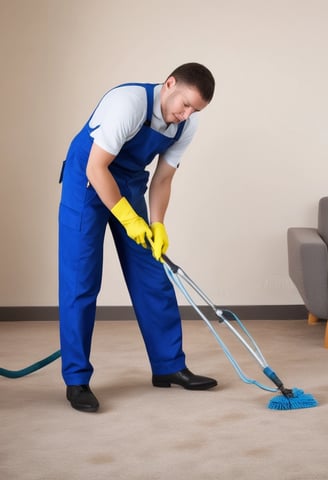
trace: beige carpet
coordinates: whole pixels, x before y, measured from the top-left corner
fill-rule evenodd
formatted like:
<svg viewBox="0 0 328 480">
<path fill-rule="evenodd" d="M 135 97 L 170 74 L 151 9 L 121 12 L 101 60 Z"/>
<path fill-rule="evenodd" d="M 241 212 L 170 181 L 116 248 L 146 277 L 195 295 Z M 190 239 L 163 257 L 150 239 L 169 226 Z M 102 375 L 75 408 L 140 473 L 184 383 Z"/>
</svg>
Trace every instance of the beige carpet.
<svg viewBox="0 0 328 480">
<path fill-rule="evenodd" d="M 0 478 L 4 480 L 183 480 L 233 480 L 237 479 L 326 480 L 328 476 L 326 445 L 328 430 L 328 383 L 327 379 L 328 351 L 323 348 L 324 324 L 309 327 L 305 321 L 258 321 L 244 322 L 260 346 L 269 364 L 290 388 L 295 386 L 313 394 L 320 403 L 319 407 L 299 410 L 279 411 L 267 409 L 267 402 L 275 395 L 244 383 L 239 379 L 214 338 L 202 321 L 184 321 L 184 345 L 190 370 L 218 378 L 219 386 L 211 391 L 199 392 L 186 391 L 178 387 L 160 389 L 151 387 L 149 366 L 137 327 L 134 322 L 98 322 L 95 329 L 92 359 L 96 370 L 91 385 L 101 404 L 99 413 L 83 413 L 73 410 L 65 398 L 65 391 L 60 374 L 60 359 L 32 375 L 17 379 L 0 378 L 1 391 L 0 402 Z M 0 367 L 14 370 L 22 368 L 48 355 L 59 348 L 56 322 L 1 322 L 0 327 Z M 246 373 L 271 386 L 249 354 L 222 327 L 221 334 L 231 340 L 230 345 Z"/>
</svg>

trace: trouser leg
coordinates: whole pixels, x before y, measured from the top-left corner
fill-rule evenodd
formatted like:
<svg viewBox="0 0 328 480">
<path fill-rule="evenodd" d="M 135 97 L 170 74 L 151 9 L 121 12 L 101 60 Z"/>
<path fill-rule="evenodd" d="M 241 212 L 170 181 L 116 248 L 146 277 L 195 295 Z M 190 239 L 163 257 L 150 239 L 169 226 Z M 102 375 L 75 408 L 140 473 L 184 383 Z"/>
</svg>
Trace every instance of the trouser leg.
<svg viewBox="0 0 328 480">
<path fill-rule="evenodd" d="M 167 374 L 179 371 L 185 367 L 185 357 L 182 347 L 182 336 L 181 319 L 173 286 L 167 277 L 162 264 L 153 258 L 151 252 L 138 245 L 127 236 L 125 231 L 116 219 L 111 217 L 110 224 L 125 279 L 131 298 L 139 325 L 146 347 L 153 374 Z M 137 205 L 133 205 L 140 215 L 145 216 L 144 208 Z"/>
<path fill-rule="evenodd" d="M 85 205 L 82 212 L 75 211 L 64 205 L 60 205 L 59 228 L 59 297 L 60 333 L 62 364 L 62 374 L 66 385 L 73 385 L 88 384 L 93 371 L 89 358 L 90 354 L 92 335 L 95 321 L 96 301 L 101 284 L 103 255 L 103 242 L 105 230 L 108 220 L 108 212 L 98 199 L 94 204 L 90 203 Z"/>
</svg>

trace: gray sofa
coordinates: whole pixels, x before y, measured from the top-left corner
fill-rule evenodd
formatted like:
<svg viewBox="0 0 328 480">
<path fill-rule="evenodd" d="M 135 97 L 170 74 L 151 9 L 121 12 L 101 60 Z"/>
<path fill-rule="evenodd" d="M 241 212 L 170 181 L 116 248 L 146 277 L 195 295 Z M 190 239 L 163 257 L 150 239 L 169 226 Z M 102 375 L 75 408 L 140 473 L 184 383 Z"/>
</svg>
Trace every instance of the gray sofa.
<svg viewBox="0 0 328 480">
<path fill-rule="evenodd" d="M 319 200 L 318 215 L 318 224 L 317 228 L 290 227 L 287 232 L 288 256 L 288 262 L 289 274 L 300 294 L 309 313 L 308 319 L 308 323 L 312 324 L 316 323 L 320 320 L 328 320 L 328 203 L 328 197 L 324 197 Z M 328 349 L 328 321 L 327 322 L 325 333 L 324 346 Z"/>
</svg>

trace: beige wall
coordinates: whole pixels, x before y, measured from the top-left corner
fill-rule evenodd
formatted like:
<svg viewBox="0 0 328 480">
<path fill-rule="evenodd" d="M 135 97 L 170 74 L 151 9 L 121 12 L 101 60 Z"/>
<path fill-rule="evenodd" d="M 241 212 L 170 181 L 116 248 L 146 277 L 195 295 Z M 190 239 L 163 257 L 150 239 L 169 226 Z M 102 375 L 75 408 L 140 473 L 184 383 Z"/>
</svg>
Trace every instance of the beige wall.
<svg viewBox="0 0 328 480">
<path fill-rule="evenodd" d="M 176 176 L 172 201 L 167 217 L 171 243 L 170 256 L 185 269 L 218 304 L 290 304 L 302 302 L 287 273 L 286 230 L 289 225 L 315 225 L 317 200 L 327 193 L 328 102 L 327 89 L 328 2 L 320 0 L 168 0 L 164 2 L 155 0 L 0 0 L 1 96 L 1 169 L 0 214 L 1 221 L 0 306 L 57 305 L 57 208 L 60 191 L 57 179 L 70 139 L 86 120 L 101 95 L 117 83 L 128 81 L 161 81 L 176 66 L 187 61 L 196 61 L 206 64 L 213 72 L 218 83 L 214 101 L 202 114 L 200 129 Z M 107 236 L 103 288 L 99 300 L 100 305 L 128 305 L 128 299 L 111 241 Z"/>
</svg>

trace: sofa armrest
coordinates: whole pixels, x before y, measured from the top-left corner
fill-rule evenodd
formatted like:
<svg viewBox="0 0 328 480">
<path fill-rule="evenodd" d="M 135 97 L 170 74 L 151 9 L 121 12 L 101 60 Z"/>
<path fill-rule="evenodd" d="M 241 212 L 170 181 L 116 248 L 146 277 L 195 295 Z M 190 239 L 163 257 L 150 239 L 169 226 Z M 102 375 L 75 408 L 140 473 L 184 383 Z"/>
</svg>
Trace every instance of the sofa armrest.
<svg viewBox="0 0 328 480">
<path fill-rule="evenodd" d="M 289 274 L 300 294 L 308 311 L 320 318 L 328 318 L 328 249 L 326 244 L 314 228 L 299 228 L 293 227 L 288 229 L 287 233 L 288 253 L 288 262 Z"/>
</svg>

